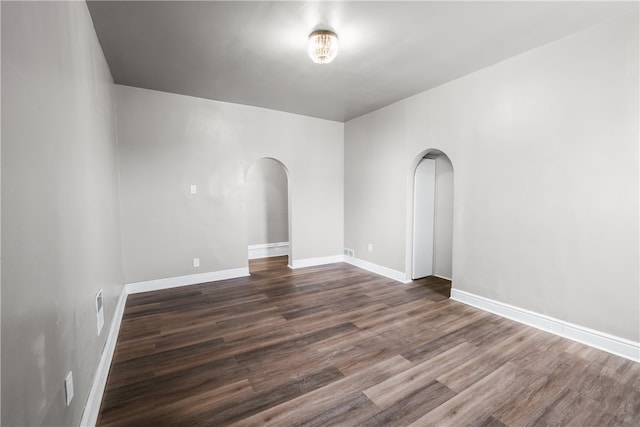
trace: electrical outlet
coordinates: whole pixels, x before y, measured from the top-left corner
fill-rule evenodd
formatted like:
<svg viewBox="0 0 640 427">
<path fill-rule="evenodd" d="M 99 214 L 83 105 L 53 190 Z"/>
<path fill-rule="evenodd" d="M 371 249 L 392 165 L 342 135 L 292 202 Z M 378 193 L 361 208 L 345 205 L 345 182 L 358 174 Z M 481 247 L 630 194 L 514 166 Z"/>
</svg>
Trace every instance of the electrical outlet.
<svg viewBox="0 0 640 427">
<path fill-rule="evenodd" d="M 69 406 L 73 398 L 74 394 L 73 380 L 72 371 L 69 371 L 69 372 L 65 379 L 64 383 L 65 395 L 66 405 Z"/>
<path fill-rule="evenodd" d="M 198 267 L 200 266 L 200 262 L 199 258 L 193 258 L 193 267 Z"/>
<path fill-rule="evenodd" d="M 369 252 L 373 252 L 373 247 L 372 243 L 369 243 L 368 246 L 368 250 Z"/>
<path fill-rule="evenodd" d="M 95 300 L 96 311 L 97 321 L 97 332 L 98 336 L 100 335 L 104 325 L 104 317 L 103 302 L 102 289 L 100 289 L 97 294 Z"/>
<path fill-rule="evenodd" d="M 190 194 L 197 194 L 197 185 L 194 184 L 190 186 Z"/>
</svg>

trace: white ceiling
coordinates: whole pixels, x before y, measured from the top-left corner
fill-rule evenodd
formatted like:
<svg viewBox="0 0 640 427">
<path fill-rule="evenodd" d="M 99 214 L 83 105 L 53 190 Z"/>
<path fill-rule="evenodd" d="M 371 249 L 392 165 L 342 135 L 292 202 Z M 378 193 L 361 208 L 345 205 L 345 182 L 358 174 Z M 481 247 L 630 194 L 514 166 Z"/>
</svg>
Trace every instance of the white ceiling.
<svg viewBox="0 0 640 427">
<path fill-rule="evenodd" d="M 89 10 L 115 82 L 120 84 L 262 107 L 338 121 L 346 121 L 422 91 L 429 89 L 616 16 L 638 10 L 637 2 L 567 2 L 401 1 L 284 2 L 280 1 L 232 2 L 206 1 L 88 1 Z M 314 64 L 306 54 L 307 35 L 318 27 L 333 28 L 340 37 L 340 51 L 334 62 L 327 65 Z"/>
</svg>

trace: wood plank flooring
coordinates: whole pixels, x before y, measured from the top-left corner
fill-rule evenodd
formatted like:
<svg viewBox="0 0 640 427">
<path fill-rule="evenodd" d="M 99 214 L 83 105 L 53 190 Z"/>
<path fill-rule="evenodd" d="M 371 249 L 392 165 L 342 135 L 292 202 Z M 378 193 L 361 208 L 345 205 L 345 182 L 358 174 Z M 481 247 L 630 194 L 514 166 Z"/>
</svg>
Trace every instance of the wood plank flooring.
<svg viewBox="0 0 640 427">
<path fill-rule="evenodd" d="M 286 257 L 252 262 L 251 277 L 132 295 L 128 299 L 97 425 L 102 426 L 191 425 L 286 426 L 529 426 L 640 426 L 640 364 L 558 337 L 449 300 L 450 282 L 432 277 L 403 285 L 344 263 L 296 270 L 287 269 Z"/>
</svg>

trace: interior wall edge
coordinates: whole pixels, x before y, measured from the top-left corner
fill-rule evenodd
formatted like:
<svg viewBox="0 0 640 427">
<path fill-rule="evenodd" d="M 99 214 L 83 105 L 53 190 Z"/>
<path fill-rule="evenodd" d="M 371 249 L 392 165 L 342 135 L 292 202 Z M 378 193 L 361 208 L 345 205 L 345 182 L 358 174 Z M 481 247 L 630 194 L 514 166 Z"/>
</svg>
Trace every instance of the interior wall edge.
<svg viewBox="0 0 640 427">
<path fill-rule="evenodd" d="M 336 255 L 322 257 L 306 258 L 291 260 L 289 267 L 292 269 L 296 269 L 316 266 L 329 264 L 343 262 L 344 260 L 344 255 L 340 254 Z"/>
<path fill-rule="evenodd" d="M 115 310 L 113 314 L 110 328 L 107 339 L 92 381 L 89 394 L 85 405 L 80 424 L 82 426 L 95 426 L 97 420 L 109 373 L 115 350 L 121 322 L 126 304 L 127 294 L 126 286 L 123 286 Z"/>
<path fill-rule="evenodd" d="M 377 274 L 391 279 L 401 283 L 409 283 L 412 281 L 409 273 L 399 271 L 383 266 L 364 260 L 349 256 L 344 256 L 344 262 Z"/>
</svg>

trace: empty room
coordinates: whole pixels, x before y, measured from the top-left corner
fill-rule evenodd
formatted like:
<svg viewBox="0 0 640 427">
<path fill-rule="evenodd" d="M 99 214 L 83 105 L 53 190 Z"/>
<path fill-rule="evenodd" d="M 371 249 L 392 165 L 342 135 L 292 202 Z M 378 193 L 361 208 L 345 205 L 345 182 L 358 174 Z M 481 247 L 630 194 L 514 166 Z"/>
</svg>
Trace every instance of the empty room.
<svg viewBox="0 0 640 427">
<path fill-rule="evenodd" d="M 1 426 L 638 426 L 640 416 L 640 3 L 627 1 L 1 1 L 1 29 L 1 407 Z"/>
</svg>

